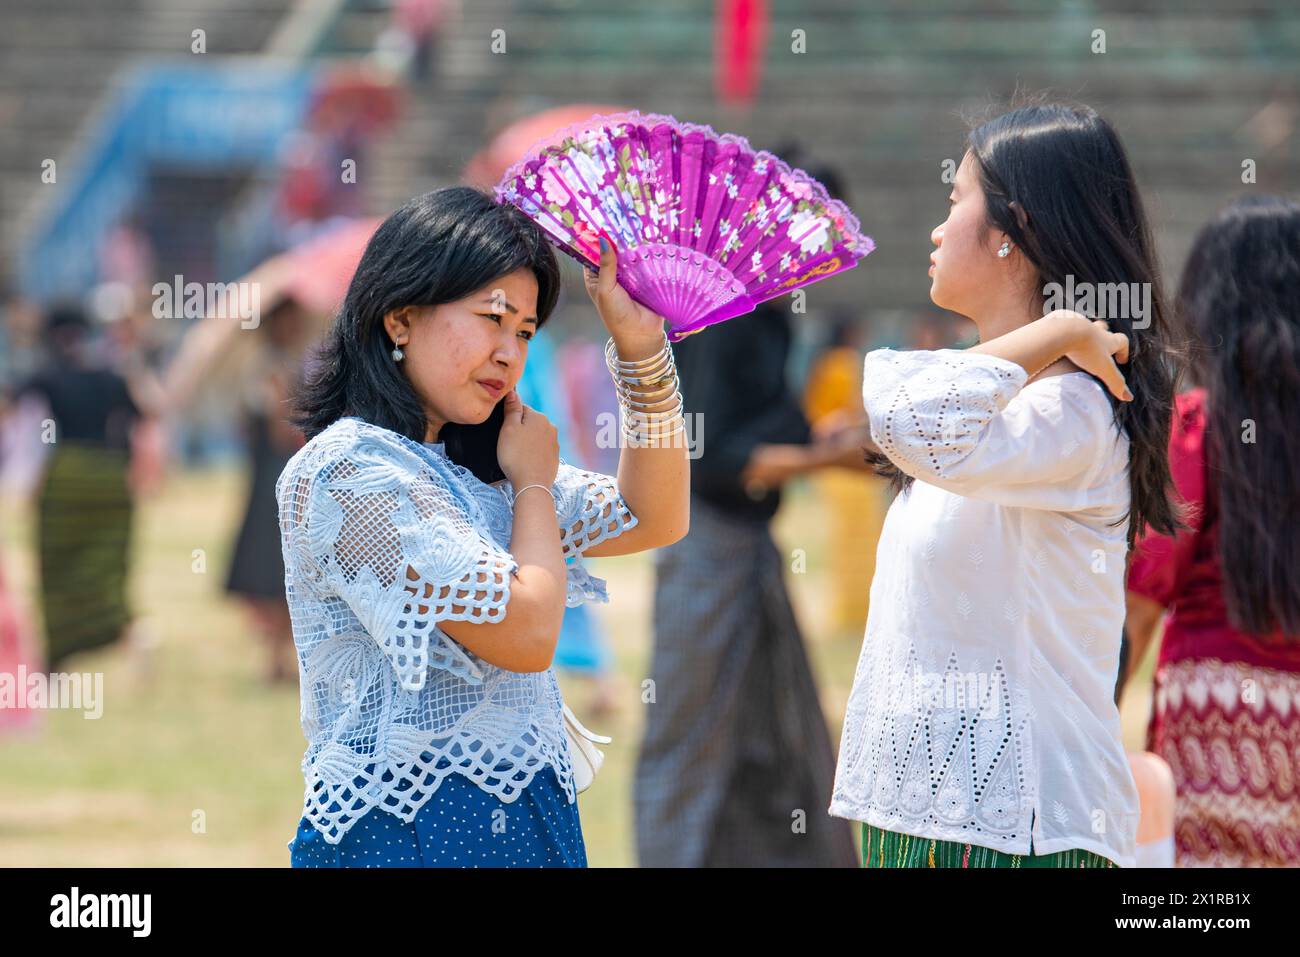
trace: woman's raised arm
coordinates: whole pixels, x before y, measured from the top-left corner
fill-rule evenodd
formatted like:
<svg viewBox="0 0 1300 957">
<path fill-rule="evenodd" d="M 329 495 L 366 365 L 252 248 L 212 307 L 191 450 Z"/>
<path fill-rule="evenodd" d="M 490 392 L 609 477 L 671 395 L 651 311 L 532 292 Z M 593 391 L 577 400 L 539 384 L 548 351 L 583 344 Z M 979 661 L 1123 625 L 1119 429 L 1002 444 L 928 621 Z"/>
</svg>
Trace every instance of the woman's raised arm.
<svg viewBox="0 0 1300 957">
<path fill-rule="evenodd" d="M 595 557 L 628 554 L 668 545 L 682 539 L 689 529 L 690 476 L 688 450 L 684 433 L 680 432 L 670 437 L 637 444 L 622 444 L 616 480 L 623 499 L 638 522 L 619 535 L 590 546 L 584 554 Z M 584 273 L 588 292 L 610 333 L 619 361 L 631 363 L 652 359 L 665 347 L 664 319 L 633 300 L 617 282 L 616 253 L 611 243 L 601 238 L 602 253 L 599 274 Z M 666 409 L 673 403 L 671 398 L 659 404 Z M 645 411 L 660 411 L 656 406 Z"/>
<path fill-rule="evenodd" d="M 1082 370 L 1096 376 L 1118 398 L 1127 401 L 1132 399 L 1123 375 L 1116 364 L 1127 362 L 1129 343 L 1125 334 L 1110 332 L 1105 320 L 1089 320 L 1081 314 L 1070 310 L 1057 310 L 1014 330 L 971 348 L 968 352 L 991 355 L 1014 362 L 1023 367 L 1031 378 L 1061 358 L 1067 358 Z"/>
</svg>

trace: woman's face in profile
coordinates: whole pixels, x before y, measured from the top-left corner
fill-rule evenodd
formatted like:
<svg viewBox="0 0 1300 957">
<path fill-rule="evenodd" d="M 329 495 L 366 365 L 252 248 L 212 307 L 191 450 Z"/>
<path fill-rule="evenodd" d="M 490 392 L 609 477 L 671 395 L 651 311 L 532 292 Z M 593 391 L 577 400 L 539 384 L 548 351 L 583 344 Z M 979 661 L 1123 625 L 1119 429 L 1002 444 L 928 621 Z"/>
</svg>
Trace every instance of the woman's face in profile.
<svg viewBox="0 0 1300 957">
<path fill-rule="evenodd" d="M 950 205 L 947 219 L 932 231 L 931 241 L 937 247 L 931 257 L 931 299 L 938 306 L 966 316 L 972 315 L 980 301 L 989 298 L 989 291 L 1009 279 L 1008 270 L 997 268 L 1006 262 L 996 256 L 999 233 L 988 228 L 985 201 L 973 155 L 967 152 L 958 168 L 949 197 Z"/>
<path fill-rule="evenodd" d="M 523 267 L 478 290 L 463 299 L 423 310 L 411 324 L 407 342 L 403 346 L 405 371 L 425 406 L 443 421 L 464 424 L 481 424 L 522 376 L 528 352 L 528 341 L 536 332 L 538 283 L 532 271 Z"/>
</svg>

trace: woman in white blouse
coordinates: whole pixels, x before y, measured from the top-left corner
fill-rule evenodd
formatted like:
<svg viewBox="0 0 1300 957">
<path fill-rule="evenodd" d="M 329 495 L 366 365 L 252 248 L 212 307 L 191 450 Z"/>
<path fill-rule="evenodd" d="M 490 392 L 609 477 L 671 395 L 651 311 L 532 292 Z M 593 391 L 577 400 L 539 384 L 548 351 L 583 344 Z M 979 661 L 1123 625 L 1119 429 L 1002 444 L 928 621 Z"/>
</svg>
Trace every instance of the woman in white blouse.
<svg viewBox="0 0 1300 957">
<path fill-rule="evenodd" d="M 582 866 L 586 864 L 560 693 L 550 666 L 566 605 L 606 598 L 603 584 L 583 570 L 583 556 L 624 554 L 671 544 L 687 532 L 689 473 L 685 442 L 661 439 L 680 431 L 680 393 L 661 318 L 635 303 L 616 282 L 616 253 L 603 241 L 599 272 L 586 275 L 588 290 L 610 334 L 607 353 L 623 402 L 641 401 L 638 440 L 622 447 L 617 478 L 576 469 L 559 460 L 556 430 L 541 414 L 522 405 L 515 391 L 533 338 L 555 307 L 559 290 L 558 262 L 543 233 L 521 211 L 465 186 L 415 197 L 381 224 L 364 253 L 334 326 L 298 400 L 296 421 L 309 440 L 282 471 L 276 491 L 302 698 L 304 805 L 291 850 L 292 866 Z"/>
<path fill-rule="evenodd" d="M 1129 162 L 1113 129 L 1091 109 L 1046 105 L 1018 109 L 973 130 L 952 187 L 948 218 L 932 232 L 931 299 L 975 322 L 981 343 L 964 351 L 871 352 L 865 361 L 864 400 L 877 450 L 870 453 L 900 489 L 880 537 L 866 633 L 845 720 L 830 814 L 862 821 L 865 866 L 1133 866 L 1138 803 L 1113 698 L 1123 620 L 1125 556 L 1138 527 L 1171 528 L 1176 524 L 1166 452 L 1172 389 L 1162 301 L 1152 245 Z"/>
</svg>

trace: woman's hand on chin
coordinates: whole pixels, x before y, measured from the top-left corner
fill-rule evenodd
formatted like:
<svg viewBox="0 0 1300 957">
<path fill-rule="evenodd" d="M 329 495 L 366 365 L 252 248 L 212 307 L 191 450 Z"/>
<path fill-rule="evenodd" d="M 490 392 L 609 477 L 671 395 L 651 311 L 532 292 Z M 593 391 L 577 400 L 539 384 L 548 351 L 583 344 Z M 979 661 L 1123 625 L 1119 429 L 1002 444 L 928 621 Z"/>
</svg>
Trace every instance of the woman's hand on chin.
<svg viewBox="0 0 1300 957">
<path fill-rule="evenodd" d="M 507 478 L 517 490 L 534 483 L 548 488 L 555 483 L 558 470 L 559 452 L 557 428 L 541 413 L 523 404 L 516 390 L 512 389 L 504 398 L 504 416 L 498 440 L 498 462 Z"/>
</svg>

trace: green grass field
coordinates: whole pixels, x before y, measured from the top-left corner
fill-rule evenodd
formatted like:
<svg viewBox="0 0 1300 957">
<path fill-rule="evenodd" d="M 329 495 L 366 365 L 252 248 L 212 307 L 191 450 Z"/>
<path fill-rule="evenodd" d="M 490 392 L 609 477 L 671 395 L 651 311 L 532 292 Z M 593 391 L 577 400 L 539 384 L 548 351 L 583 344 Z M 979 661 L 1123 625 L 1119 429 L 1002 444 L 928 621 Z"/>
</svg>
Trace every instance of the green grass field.
<svg viewBox="0 0 1300 957">
<path fill-rule="evenodd" d="M 243 477 L 232 469 L 175 473 L 159 496 L 143 502 L 137 513 L 131 591 L 136 610 L 146 617 L 161 641 L 149 674 L 120 648 L 85 654 L 67 667 L 104 674 L 103 716 L 90 721 L 77 711 L 47 710 L 38 733 L 0 738 L 0 866 L 288 866 L 288 843 L 299 819 L 303 791 L 299 766 L 305 744 L 299 727 L 297 688 L 270 689 L 261 683 L 262 651 L 241 608 L 221 595 L 228 552 L 242 505 Z M 591 561 L 594 573 L 608 580 L 612 603 L 596 608 L 609 633 L 623 689 L 619 713 L 588 725 L 615 738 L 596 784 L 578 800 L 591 865 L 634 866 L 631 820 L 631 778 L 641 721 L 640 686 L 649 659 L 651 563 L 644 555 Z M 807 554 L 807 571 L 787 576 L 817 674 L 828 727 L 836 744 L 862 636 L 860 630 L 829 634 L 823 608 L 826 515 L 807 486 L 795 485 L 778 518 L 775 535 L 786 554 L 799 547 Z M 0 541 L 11 586 L 32 606 L 35 566 L 30 544 L 30 515 L 21 502 L 0 502 Z M 1126 745 L 1139 748 L 1149 702 L 1149 661 L 1123 708 Z M 561 676 L 566 698 L 584 721 L 585 683 Z M 207 570 L 195 572 L 195 549 L 201 549 Z"/>
</svg>

